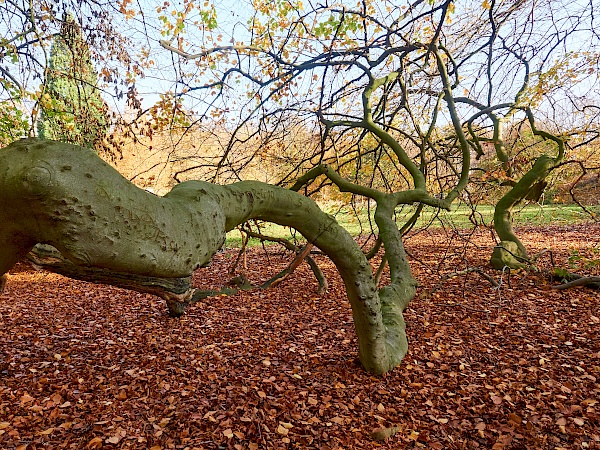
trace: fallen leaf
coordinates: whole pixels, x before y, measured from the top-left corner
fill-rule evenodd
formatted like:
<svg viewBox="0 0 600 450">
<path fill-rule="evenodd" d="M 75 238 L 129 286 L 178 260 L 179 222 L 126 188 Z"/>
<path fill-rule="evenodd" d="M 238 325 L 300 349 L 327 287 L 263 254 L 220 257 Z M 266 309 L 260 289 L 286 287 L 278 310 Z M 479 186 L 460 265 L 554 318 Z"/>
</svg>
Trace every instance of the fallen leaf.
<svg viewBox="0 0 600 450">
<path fill-rule="evenodd" d="M 115 435 L 116 436 L 112 436 L 106 439 L 105 442 L 112 444 L 116 444 L 120 441 L 120 437 Z"/>
<path fill-rule="evenodd" d="M 86 446 L 87 449 L 98 449 L 102 448 L 103 444 L 102 438 L 98 437 L 95 437 L 91 440 L 90 440 Z"/>
<path fill-rule="evenodd" d="M 396 434 L 401 429 L 398 427 L 387 427 L 389 428 L 384 428 L 375 430 L 371 433 L 371 437 L 375 440 L 384 440 Z"/>
</svg>

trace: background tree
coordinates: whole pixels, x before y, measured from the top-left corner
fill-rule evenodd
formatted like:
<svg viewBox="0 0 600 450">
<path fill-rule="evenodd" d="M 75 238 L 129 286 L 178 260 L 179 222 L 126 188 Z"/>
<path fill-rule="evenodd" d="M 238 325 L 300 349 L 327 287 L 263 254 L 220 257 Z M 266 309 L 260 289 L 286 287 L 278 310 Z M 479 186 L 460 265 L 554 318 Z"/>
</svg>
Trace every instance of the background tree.
<svg viewBox="0 0 600 450">
<path fill-rule="evenodd" d="M 80 28 L 71 15 L 67 15 L 63 21 L 59 35 L 55 38 L 50 51 L 50 59 L 45 81 L 46 87 L 41 103 L 41 114 L 38 126 L 38 133 L 41 138 L 57 140 L 80 145 L 90 148 L 99 148 L 107 134 L 109 125 L 108 108 L 100 94 L 96 72 L 91 61 L 89 49 Z"/>
<path fill-rule="evenodd" d="M 0 138 L 6 142 L 16 138 L 36 135 L 41 112 L 45 110 L 47 120 L 55 120 L 61 116 L 60 107 L 71 108 L 65 112 L 67 116 L 71 114 L 74 107 L 81 108 L 91 92 L 101 90 L 105 100 L 110 103 L 111 115 L 100 121 L 99 125 L 105 128 L 108 120 L 123 130 L 127 130 L 127 123 L 119 113 L 125 108 L 137 104 L 134 84 L 142 70 L 135 60 L 135 52 L 121 27 L 132 12 L 127 0 L 109 2 L 66 0 L 58 2 L 49 0 L 6 0 L 0 4 L 0 29 L 3 37 L 0 41 L 0 100 L 3 112 L 0 118 Z M 55 70 L 50 70 L 51 48 L 62 32 L 66 33 L 71 28 L 75 43 L 85 35 L 84 49 L 72 65 L 66 60 L 70 57 L 65 53 L 64 39 L 54 50 L 58 54 L 53 62 L 56 67 L 64 65 L 59 71 L 68 69 L 70 78 L 80 85 L 65 104 L 63 96 L 66 84 L 57 80 Z M 98 75 L 88 72 L 87 65 L 90 61 L 96 66 Z M 115 150 L 116 140 L 108 140 L 106 150 Z M 51 97 L 48 91 L 51 83 L 57 97 Z M 93 123 L 96 119 L 85 116 L 84 120 Z M 90 134 L 92 130 L 83 128 L 82 132 Z M 104 109 L 105 105 L 98 103 L 98 109 Z M 92 104 L 98 102 L 91 97 Z M 89 113 L 80 109 L 83 114 Z"/>
</svg>

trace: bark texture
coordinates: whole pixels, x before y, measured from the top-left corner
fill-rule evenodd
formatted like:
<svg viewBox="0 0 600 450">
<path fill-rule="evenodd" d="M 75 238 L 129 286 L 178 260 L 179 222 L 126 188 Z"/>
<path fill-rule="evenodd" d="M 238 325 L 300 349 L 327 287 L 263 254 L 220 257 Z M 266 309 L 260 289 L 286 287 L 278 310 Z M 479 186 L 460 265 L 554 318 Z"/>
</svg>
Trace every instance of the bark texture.
<svg viewBox="0 0 600 450">
<path fill-rule="evenodd" d="M 526 267 L 529 261 L 527 250 L 515 234 L 512 227 L 511 213 L 514 207 L 527 198 L 538 187 L 544 185 L 544 180 L 556 165 L 556 159 L 543 155 L 536 160 L 532 168 L 497 202 L 494 213 L 494 228 L 500 240 L 499 244 L 494 248 L 490 262 L 494 268 L 500 270 L 506 267 L 514 269 Z"/>
<path fill-rule="evenodd" d="M 0 277 L 39 243 L 53 246 L 58 251 L 38 246 L 30 257 L 38 264 L 69 276 L 156 294 L 167 300 L 171 314 L 180 316 L 194 297 L 195 289 L 189 285 L 189 278 L 195 269 L 207 263 L 224 242 L 226 232 L 249 219 L 260 219 L 296 228 L 310 242 L 327 254 L 336 265 L 344 281 L 351 306 L 359 344 L 359 358 L 368 371 L 379 374 L 389 371 L 399 363 L 408 349 L 402 313 L 413 296 L 416 284 L 407 265 L 401 239 L 396 243 L 397 226 L 386 223 L 387 211 L 379 219 L 385 245 L 393 250 L 389 256 L 393 282 L 378 291 L 369 263 L 351 236 L 311 200 L 295 192 L 254 181 L 243 181 L 226 187 L 199 181 L 189 181 L 178 185 L 164 197 L 158 197 L 134 186 L 90 150 L 72 145 L 36 139 L 25 139 L 0 150 Z"/>
</svg>

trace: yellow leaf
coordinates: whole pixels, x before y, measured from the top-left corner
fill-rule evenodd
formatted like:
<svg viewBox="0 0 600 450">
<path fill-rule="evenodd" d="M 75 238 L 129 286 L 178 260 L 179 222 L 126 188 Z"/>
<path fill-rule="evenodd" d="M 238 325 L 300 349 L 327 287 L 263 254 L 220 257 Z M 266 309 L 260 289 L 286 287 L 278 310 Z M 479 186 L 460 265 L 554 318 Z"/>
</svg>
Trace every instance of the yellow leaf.
<svg viewBox="0 0 600 450">
<path fill-rule="evenodd" d="M 482 3 L 482 7 L 487 10 L 489 10 L 491 6 L 488 0 L 484 0 Z"/>
<path fill-rule="evenodd" d="M 409 441 L 410 440 L 416 441 L 418 439 L 419 435 L 419 433 L 413 430 L 408 437 Z"/>
<path fill-rule="evenodd" d="M 281 425 L 279 425 L 276 431 L 280 434 L 284 436 L 286 436 L 289 432 L 289 430 Z"/>
<path fill-rule="evenodd" d="M 11 425 L 10 424 L 9 422 L 0 422 L 0 430 L 7 428 L 7 427 Z"/>
<path fill-rule="evenodd" d="M 163 428 L 167 426 L 171 419 L 169 418 L 164 418 L 157 424 L 162 428 Z"/>
<path fill-rule="evenodd" d="M 224 436 L 228 438 L 232 438 L 234 435 L 231 429 L 227 429 L 223 431 Z"/>
</svg>

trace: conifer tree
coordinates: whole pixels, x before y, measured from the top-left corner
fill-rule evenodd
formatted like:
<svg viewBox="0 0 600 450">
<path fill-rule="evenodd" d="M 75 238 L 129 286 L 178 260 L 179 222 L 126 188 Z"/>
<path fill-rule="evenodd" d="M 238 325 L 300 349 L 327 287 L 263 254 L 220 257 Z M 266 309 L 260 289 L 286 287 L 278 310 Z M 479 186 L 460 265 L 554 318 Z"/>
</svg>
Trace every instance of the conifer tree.
<svg viewBox="0 0 600 450">
<path fill-rule="evenodd" d="M 64 20 L 59 35 L 57 35 L 51 48 L 49 69 L 47 74 L 45 86 L 46 91 L 41 103 L 41 116 L 38 125 L 39 137 L 71 143 L 94 149 L 99 147 L 107 133 L 109 123 L 106 105 L 100 94 L 97 84 L 98 78 L 91 61 L 90 52 L 80 28 L 72 16 L 68 15 Z"/>
</svg>

